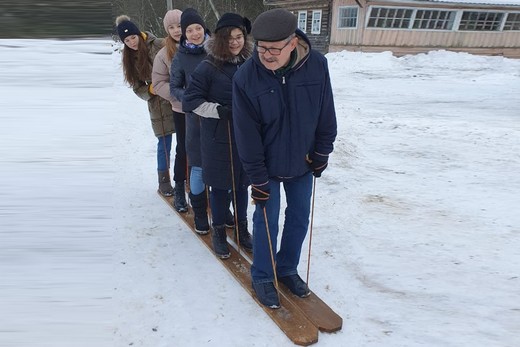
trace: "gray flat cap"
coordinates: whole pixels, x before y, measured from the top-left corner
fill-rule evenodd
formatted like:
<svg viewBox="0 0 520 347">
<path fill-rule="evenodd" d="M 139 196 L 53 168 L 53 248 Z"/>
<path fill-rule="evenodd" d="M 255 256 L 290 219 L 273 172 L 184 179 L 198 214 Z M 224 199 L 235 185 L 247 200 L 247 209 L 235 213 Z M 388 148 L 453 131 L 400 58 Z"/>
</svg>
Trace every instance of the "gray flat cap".
<svg viewBox="0 0 520 347">
<path fill-rule="evenodd" d="M 286 9 L 276 8 L 277 9 L 272 9 L 262 13 L 257 17 L 252 26 L 252 35 L 255 41 L 266 41 L 270 42 L 281 41 L 285 39 L 295 32 L 297 25 L 297 17 Z"/>
</svg>

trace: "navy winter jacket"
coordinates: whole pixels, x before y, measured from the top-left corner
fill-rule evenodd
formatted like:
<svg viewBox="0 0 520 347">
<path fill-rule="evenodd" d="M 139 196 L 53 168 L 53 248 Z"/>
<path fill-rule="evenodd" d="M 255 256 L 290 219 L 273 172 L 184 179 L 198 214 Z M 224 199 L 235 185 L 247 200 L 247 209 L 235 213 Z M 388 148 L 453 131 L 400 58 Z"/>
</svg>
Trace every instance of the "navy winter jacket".
<svg viewBox="0 0 520 347">
<path fill-rule="evenodd" d="M 311 49 L 310 42 L 303 32 L 297 29 L 296 33 L 299 38 L 299 43 L 297 47 L 297 60 L 294 66 L 281 77 L 263 66 L 255 49 L 252 57 L 236 73 L 233 80 L 233 120 L 238 151 L 245 170 L 254 185 L 264 184 L 270 178 L 282 181 L 301 176 L 311 171 L 306 159 L 307 154 L 313 151 L 326 155 L 332 152 L 337 130 L 336 118 L 329 73 L 326 58 L 320 53 Z"/>
<path fill-rule="evenodd" d="M 177 100 L 182 101 L 185 89 L 189 86 L 190 78 L 191 74 L 197 66 L 206 56 L 206 52 L 203 46 L 193 47 L 195 48 L 187 47 L 184 39 L 182 39 L 178 49 L 172 61 L 170 72 L 170 92 Z M 186 113 L 186 151 L 188 159 L 188 165 L 200 167 L 201 163 L 200 134 L 199 116 L 191 113 Z"/>
</svg>

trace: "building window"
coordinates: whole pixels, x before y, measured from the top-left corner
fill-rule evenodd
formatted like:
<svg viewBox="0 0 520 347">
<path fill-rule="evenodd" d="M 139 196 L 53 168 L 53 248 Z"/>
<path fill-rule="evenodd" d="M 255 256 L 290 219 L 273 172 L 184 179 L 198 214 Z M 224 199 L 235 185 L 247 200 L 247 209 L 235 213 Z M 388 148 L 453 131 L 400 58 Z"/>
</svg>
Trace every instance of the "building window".
<svg viewBox="0 0 520 347">
<path fill-rule="evenodd" d="M 519 31 L 520 29 L 520 13 L 509 13 L 506 20 L 503 30 L 510 30 Z"/>
<path fill-rule="evenodd" d="M 493 12 L 463 11 L 459 27 L 459 30 L 466 31 L 499 31 L 504 14 L 505 13 Z"/>
<path fill-rule="evenodd" d="M 453 27 L 456 11 L 427 10 L 417 10 L 415 16 L 413 24 L 413 29 L 419 29 L 442 30 L 451 30 Z"/>
<path fill-rule="evenodd" d="M 321 32 L 321 23 L 322 11 L 320 10 L 315 10 L 313 11 L 312 12 L 312 19 L 311 34 L 320 34 Z"/>
<path fill-rule="evenodd" d="M 357 26 L 358 7 L 339 7 L 338 26 L 338 28 L 356 28 Z"/>
<path fill-rule="evenodd" d="M 298 28 L 305 33 L 306 33 L 307 17 L 307 12 L 305 11 L 298 11 Z"/>
<path fill-rule="evenodd" d="M 376 28 L 390 28 L 405 29 L 409 28 L 411 21 L 413 10 L 405 8 L 392 8 L 372 7 L 371 9 L 367 27 Z"/>
</svg>

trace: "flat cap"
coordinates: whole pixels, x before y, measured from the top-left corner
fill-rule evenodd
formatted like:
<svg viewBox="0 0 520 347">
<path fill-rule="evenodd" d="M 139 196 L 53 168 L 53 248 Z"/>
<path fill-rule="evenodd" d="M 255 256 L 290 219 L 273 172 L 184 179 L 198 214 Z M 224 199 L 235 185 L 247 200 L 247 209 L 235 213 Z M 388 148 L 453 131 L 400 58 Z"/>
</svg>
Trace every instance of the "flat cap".
<svg viewBox="0 0 520 347">
<path fill-rule="evenodd" d="M 295 33 L 297 26 L 297 19 L 295 15 L 287 10 L 286 9 L 276 8 L 277 9 L 272 9 L 262 13 L 257 17 L 252 26 L 252 35 L 255 41 L 266 41 L 271 42 L 282 41 L 294 33 Z"/>
</svg>

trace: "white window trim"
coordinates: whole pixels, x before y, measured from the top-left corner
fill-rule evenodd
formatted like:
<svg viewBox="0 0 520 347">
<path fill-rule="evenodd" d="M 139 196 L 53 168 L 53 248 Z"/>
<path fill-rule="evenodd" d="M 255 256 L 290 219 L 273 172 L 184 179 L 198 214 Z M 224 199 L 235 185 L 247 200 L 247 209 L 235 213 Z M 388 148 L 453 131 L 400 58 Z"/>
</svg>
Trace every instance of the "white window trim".
<svg viewBox="0 0 520 347">
<path fill-rule="evenodd" d="M 302 32 L 306 33 L 307 31 L 307 11 L 298 11 L 298 27 Z M 305 27 L 303 28 L 300 27 L 300 15 L 303 14 L 305 15 Z"/>
<path fill-rule="evenodd" d="M 359 18 L 359 7 L 357 6 L 339 6 L 338 8 L 337 27 L 337 28 L 342 30 L 349 29 L 356 29 L 358 28 Z M 342 9 L 343 8 L 355 8 L 357 9 L 356 14 L 356 26 L 352 27 L 341 27 L 340 24 L 340 15 L 339 17 L 340 9 Z"/>
<path fill-rule="evenodd" d="M 322 10 L 313 10 L 312 13 L 311 31 L 311 34 L 320 34 L 321 32 L 322 14 Z M 319 14 L 319 28 L 316 32 L 316 30 L 314 30 L 314 23 L 315 17 L 314 17 L 318 12 Z"/>
</svg>

